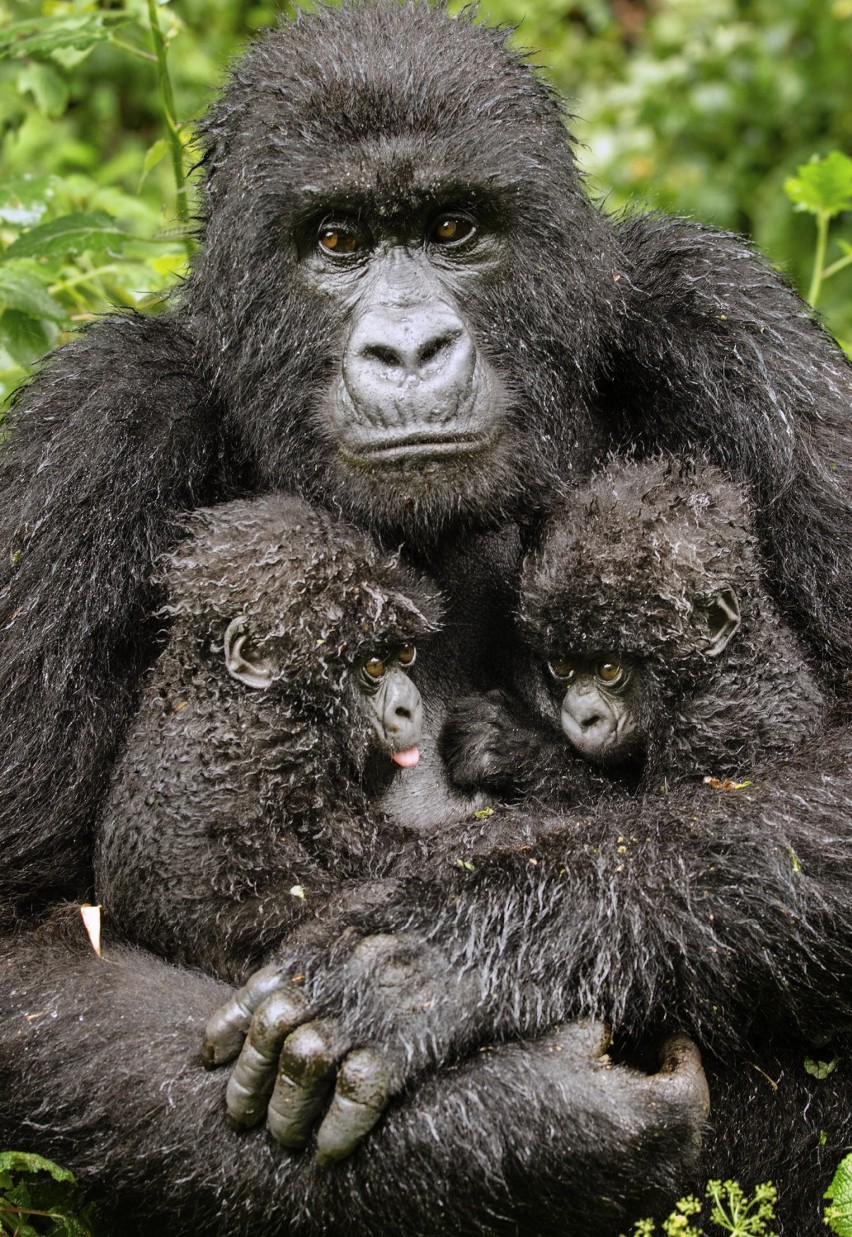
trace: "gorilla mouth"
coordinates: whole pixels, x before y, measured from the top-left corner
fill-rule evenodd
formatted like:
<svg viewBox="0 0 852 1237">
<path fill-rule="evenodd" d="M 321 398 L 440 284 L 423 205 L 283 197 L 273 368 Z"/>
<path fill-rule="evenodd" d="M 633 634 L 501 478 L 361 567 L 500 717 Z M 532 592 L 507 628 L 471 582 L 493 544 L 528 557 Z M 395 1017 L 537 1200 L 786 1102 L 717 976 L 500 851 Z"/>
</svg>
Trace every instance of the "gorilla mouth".
<svg viewBox="0 0 852 1237">
<path fill-rule="evenodd" d="M 398 463 L 478 454 L 492 448 L 499 434 L 478 432 L 462 432 L 431 434 L 422 431 L 395 438 L 384 433 L 379 437 L 365 439 L 340 447 L 340 455 L 345 461 L 352 464 L 391 465 Z"/>
</svg>

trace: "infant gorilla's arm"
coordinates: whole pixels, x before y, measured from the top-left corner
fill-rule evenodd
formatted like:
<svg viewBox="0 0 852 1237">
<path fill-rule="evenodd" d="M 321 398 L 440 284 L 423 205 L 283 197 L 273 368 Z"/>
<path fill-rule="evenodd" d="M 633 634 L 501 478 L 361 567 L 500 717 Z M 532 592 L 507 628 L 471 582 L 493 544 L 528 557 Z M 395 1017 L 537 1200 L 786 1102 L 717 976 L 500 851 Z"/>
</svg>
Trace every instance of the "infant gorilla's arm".
<svg viewBox="0 0 852 1237">
<path fill-rule="evenodd" d="M 617 791 L 620 784 L 577 756 L 561 732 L 537 722 L 520 703 L 501 690 L 493 690 L 485 694 L 467 697 L 457 702 L 450 711 L 441 736 L 441 749 L 451 781 L 462 789 L 487 791 L 497 795 L 518 795 L 571 806 L 589 805 L 602 796 Z"/>
<path fill-rule="evenodd" d="M 254 1126 L 264 1119 L 275 1139 L 290 1151 L 306 1148 L 317 1124 L 316 1159 L 322 1166 L 338 1162 L 350 1155 L 383 1115 L 388 1104 L 437 1051 L 444 1072 L 466 1048 L 490 1052 L 497 1046 L 481 1042 L 488 1033 L 482 997 L 473 974 L 457 971 L 443 949 L 402 933 L 356 937 L 342 965 L 342 998 L 358 1002 L 360 1018 L 374 1023 L 374 1041 L 362 1045 L 346 1017 L 318 1016 L 319 1010 L 333 1003 L 318 981 L 314 1006 L 280 964 L 259 970 L 208 1022 L 204 1042 L 204 1059 L 210 1067 L 238 1057 L 227 1087 L 227 1108 L 235 1126 Z M 685 1169 L 697 1153 L 710 1102 L 698 1052 L 687 1036 L 674 1036 L 660 1045 L 660 1059 L 655 1073 L 614 1065 L 605 1054 L 610 1037 L 603 1023 L 572 1022 L 541 1041 L 542 1051 L 562 1053 L 572 1123 L 588 1109 L 593 1115 L 583 1134 L 592 1139 L 599 1119 L 642 1132 L 636 1143 L 676 1132 L 677 1167 Z M 544 1086 L 546 1073 L 535 1081 Z"/>
</svg>

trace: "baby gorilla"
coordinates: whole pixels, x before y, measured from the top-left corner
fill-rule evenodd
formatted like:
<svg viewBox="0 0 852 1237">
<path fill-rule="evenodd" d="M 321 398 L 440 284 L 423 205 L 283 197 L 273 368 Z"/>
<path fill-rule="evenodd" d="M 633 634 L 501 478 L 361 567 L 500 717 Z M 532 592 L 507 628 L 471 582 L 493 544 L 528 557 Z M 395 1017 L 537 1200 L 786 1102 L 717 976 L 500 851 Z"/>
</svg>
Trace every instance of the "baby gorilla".
<svg viewBox="0 0 852 1237">
<path fill-rule="evenodd" d="M 187 537 L 167 561 L 164 576 L 171 627 L 169 641 L 151 670 L 99 824 L 95 880 L 108 924 L 127 938 L 230 980 L 240 977 L 347 876 L 380 876 L 393 860 L 396 831 L 377 809 L 369 790 L 417 760 L 422 713 L 420 695 L 407 673 L 415 659 L 415 640 L 437 628 L 441 610 L 432 589 L 377 549 L 368 537 L 291 497 L 274 496 L 197 511 L 186 521 Z"/>
<path fill-rule="evenodd" d="M 757 760 L 783 756 L 820 731 L 828 709 L 819 686 L 765 588 L 748 503 L 743 491 L 712 467 L 690 462 L 657 459 L 641 462 L 614 459 L 583 488 L 572 494 L 552 515 L 523 565 L 520 584 L 519 620 L 524 644 L 513 671 L 516 699 L 497 694 L 461 703 L 444 735 L 444 749 L 457 782 L 502 793 L 509 789 L 578 803 L 620 785 L 652 789 L 692 777 L 747 778 Z M 569 758 L 573 752 L 585 759 L 587 766 Z"/>
</svg>

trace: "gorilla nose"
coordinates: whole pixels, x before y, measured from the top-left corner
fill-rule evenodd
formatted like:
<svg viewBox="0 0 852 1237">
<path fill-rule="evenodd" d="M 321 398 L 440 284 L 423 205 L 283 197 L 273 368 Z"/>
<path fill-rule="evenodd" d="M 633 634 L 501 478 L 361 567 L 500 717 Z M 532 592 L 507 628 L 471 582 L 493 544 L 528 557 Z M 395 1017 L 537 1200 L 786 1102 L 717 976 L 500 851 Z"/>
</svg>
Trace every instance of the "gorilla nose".
<svg viewBox="0 0 852 1237">
<path fill-rule="evenodd" d="M 385 371 L 390 379 L 413 377 L 422 379 L 430 369 L 439 369 L 452 361 L 452 353 L 462 334 L 461 330 L 450 328 L 433 332 L 423 339 L 414 332 L 399 333 L 399 338 L 365 343 L 361 348 L 360 359 L 364 364 Z"/>
<path fill-rule="evenodd" d="M 612 740 L 616 729 L 614 717 L 605 710 L 601 708 L 596 698 L 586 698 L 582 693 L 569 691 L 563 702 L 560 721 L 563 732 L 578 751 L 587 756 L 592 756 L 603 752 Z"/>
<path fill-rule="evenodd" d="M 425 398 L 432 404 L 452 413 L 461 397 L 470 390 L 476 355 L 472 339 L 457 316 L 443 307 L 426 306 L 392 313 L 389 307 L 367 313 L 355 326 L 344 355 L 343 370 L 346 385 L 357 406 L 384 405 L 397 394 Z"/>
<path fill-rule="evenodd" d="M 393 710 L 388 725 L 388 730 L 393 732 L 412 722 L 414 714 L 413 709 L 402 705 L 398 705 Z"/>
</svg>

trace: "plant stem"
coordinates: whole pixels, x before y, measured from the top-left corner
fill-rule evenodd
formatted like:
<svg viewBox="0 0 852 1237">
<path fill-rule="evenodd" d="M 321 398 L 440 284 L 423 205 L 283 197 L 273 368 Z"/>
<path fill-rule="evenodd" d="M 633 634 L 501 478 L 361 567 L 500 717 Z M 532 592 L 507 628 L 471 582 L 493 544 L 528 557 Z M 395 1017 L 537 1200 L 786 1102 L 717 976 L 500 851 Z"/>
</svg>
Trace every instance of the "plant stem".
<svg viewBox="0 0 852 1237">
<path fill-rule="evenodd" d="M 852 252 L 839 259 L 823 270 L 823 281 L 831 277 L 852 263 Z"/>
<path fill-rule="evenodd" d="M 126 53 L 150 63 L 157 63 L 157 56 L 134 46 L 110 34 L 107 40 L 114 47 Z"/>
<path fill-rule="evenodd" d="M 810 287 L 806 298 L 812 307 L 816 307 L 824 275 L 824 269 L 830 214 L 826 211 L 818 211 L 817 216 L 817 239 L 813 272 Z"/>
<path fill-rule="evenodd" d="M 83 272 L 71 278 L 51 284 L 47 290 L 52 295 L 65 290 L 69 290 L 75 286 L 95 279 L 106 273 L 117 273 L 121 268 L 115 264 L 109 264 L 92 270 Z"/>
<path fill-rule="evenodd" d="M 153 42 L 158 68 L 159 82 L 170 147 L 172 164 L 176 187 L 176 210 L 181 223 L 188 228 L 190 219 L 187 188 L 183 160 L 183 148 L 175 108 L 173 90 L 167 62 L 167 49 L 157 12 L 156 0 L 148 0 L 148 10 Z M 191 237 L 187 235 L 184 244 L 189 257 L 193 254 L 193 242 Z"/>
</svg>

